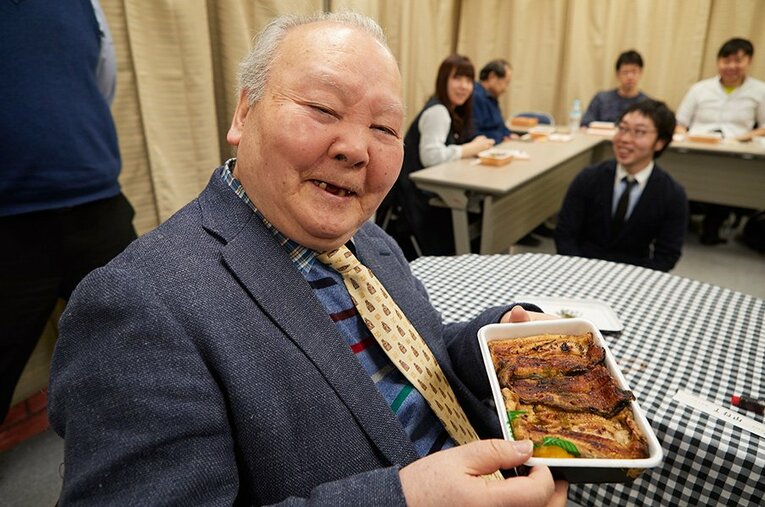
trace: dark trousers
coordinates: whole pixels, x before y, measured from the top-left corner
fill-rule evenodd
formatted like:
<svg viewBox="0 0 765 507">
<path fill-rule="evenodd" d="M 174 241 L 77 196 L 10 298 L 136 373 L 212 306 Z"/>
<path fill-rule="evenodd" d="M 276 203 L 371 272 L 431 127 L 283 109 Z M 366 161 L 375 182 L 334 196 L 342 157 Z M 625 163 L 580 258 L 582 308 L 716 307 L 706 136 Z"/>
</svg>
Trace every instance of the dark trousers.
<svg viewBox="0 0 765 507">
<path fill-rule="evenodd" d="M 0 217 L 0 236 L 2 243 L 0 250 L 0 423 L 8 411 L 16 384 L 49 318 L 58 298 L 67 300 L 76 286 L 90 271 L 107 263 L 137 237 L 132 221 L 134 214 L 133 209 L 123 194 L 73 207 Z"/>
<path fill-rule="evenodd" d="M 709 241 L 719 239 L 719 233 L 722 226 L 729 217 L 732 212 L 740 217 L 752 215 L 756 210 L 747 208 L 735 207 L 724 205 L 694 201 L 690 201 L 690 211 L 694 214 L 703 214 L 701 237 Z"/>
</svg>

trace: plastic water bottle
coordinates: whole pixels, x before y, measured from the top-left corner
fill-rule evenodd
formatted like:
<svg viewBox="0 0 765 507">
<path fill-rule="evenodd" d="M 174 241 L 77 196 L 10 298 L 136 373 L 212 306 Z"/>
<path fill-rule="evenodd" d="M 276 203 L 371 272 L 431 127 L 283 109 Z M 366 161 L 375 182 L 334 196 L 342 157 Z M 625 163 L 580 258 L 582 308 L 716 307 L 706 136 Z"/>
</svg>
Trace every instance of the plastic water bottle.
<svg viewBox="0 0 765 507">
<path fill-rule="evenodd" d="M 574 99 L 573 103 L 572 108 L 569 114 L 569 120 L 568 124 L 570 133 L 573 135 L 577 133 L 580 127 L 582 114 L 581 107 L 581 103 L 579 99 Z"/>
</svg>

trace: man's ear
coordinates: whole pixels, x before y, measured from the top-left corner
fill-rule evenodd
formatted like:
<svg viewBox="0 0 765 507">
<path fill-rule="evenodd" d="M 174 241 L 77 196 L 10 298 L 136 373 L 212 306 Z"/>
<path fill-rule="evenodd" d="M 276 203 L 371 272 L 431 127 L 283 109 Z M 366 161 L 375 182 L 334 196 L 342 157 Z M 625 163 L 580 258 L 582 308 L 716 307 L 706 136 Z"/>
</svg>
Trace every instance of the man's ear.
<svg viewBox="0 0 765 507">
<path fill-rule="evenodd" d="M 659 151 L 663 149 L 667 143 L 664 139 L 658 139 L 655 144 L 654 146 L 654 150 L 652 151 L 656 152 Z"/>
<path fill-rule="evenodd" d="M 241 90 L 238 102 L 232 121 L 231 125 L 226 137 L 228 143 L 234 146 L 238 146 L 240 142 L 244 128 L 245 120 L 250 108 L 248 97 L 248 91 L 244 89 Z"/>
</svg>

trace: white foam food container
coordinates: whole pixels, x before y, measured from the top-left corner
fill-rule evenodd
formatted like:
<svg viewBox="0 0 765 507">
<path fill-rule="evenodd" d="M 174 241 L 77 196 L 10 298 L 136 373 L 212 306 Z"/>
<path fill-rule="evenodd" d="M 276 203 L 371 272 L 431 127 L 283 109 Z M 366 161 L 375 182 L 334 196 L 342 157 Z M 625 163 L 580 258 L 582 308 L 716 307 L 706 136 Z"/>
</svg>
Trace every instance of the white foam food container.
<svg viewBox="0 0 765 507">
<path fill-rule="evenodd" d="M 598 129 L 615 129 L 616 127 L 615 123 L 613 122 L 597 121 L 593 121 L 589 123 L 589 128 Z"/>
<path fill-rule="evenodd" d="M 482 327 L 478 333 L 479 344 L 492 391 L 493 397 L 504 438 L 508 440 L 514 440 L 507 419 L 507 413 L 498 379 L 488 346 L 491 341 L 510 339 L 545 334 L 579 335 L 591 332 L 595 343 L 603 347 L 605 351 L 605 365 L 620 388 L 629 389 L 625 379 L 620 371 L 599 330 L 589 320 L 574 318 L 507 324 L 492 324 Z M 554 476 L 575 483 L 629 482 L 639 475 L 644 469 L 659 466 L 663 457 L 663 451 L 650 425 L 640 409 L 636 400 L 632 400 L 630 404 L 636 423 L 648 442 L 649 457 L 640 459 L 562 458 L 548 458 L 532 457 L 524 464 L 528 466 L 545 465 L 551 467 Z"/>
<path fill-rule="evenodd" d="M 699 132 L 693 133 L 690 132 L 686 134 L 686 140 L 693 142 L 706 143 L 711 144 L 715 144 L 719 143 L 722 139 L 722 135 L 718 132 L 702 133 Z"/>
</svg>

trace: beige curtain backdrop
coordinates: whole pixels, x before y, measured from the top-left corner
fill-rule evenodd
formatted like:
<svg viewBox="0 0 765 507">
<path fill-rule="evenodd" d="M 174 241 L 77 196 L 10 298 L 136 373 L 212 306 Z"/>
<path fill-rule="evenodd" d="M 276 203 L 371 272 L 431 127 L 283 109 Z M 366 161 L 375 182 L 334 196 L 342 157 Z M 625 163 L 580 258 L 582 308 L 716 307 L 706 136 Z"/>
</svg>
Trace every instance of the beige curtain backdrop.
<svg viewBox="0 0 765 507">
<path fill-rule="evenodd" d="M 645 92 L 676 107 L 691 83 L 715 74 L 715 56 L 721 42 L 732 36 L 750 37 L 757 49 L 751 74 L 765 80 L 765 3 L 759 0 L 335 0 L 101 0 L 115 38 L 118 60 L 118 89 L 113 109 L 124 161 L 121 182 L 136 211 L 136 226 L 140 233 L 150 230 L 198 194 L 206 183 L 212 169 L 233 152 L 224 139 L 236 102 L 236 73 L 238 62 L 248 51 L 253 35 L 274 17 L 286 13 L 306 14 L 324 9 L 361 11 L 382 24 L 402 71 L 408 123 L 433 92 L 437 65 L 454 50 L 469 56 L 478 69 L 491 58 L 506 58 L 514 65 L 513 81 L 500 103 L 506 115 L 528 109 L 552 113 L 559 123 L 564 123 L 573 98 L 579 98 L 585 108 L 596 91 L 615 86 L 613 63 L 620 52 L 633 47 L 643 54 L 646 64 L 642 86 Z"/>
<path fill-rule="evenodd" d="M 756 51 L 750 74 L 765 81 L 765 2 L 757 0 L 644 0 L 638 1 L 616 0 L 468 0 L 462 2 L 457 50 L 470 56 L 479 67 L 492 58 L 506 58 L 512 63 L 514 71 L 509 91 L 500 100 L 506 116 L 527 109 L 551 113 L 559 123 L 565 123 L 573 100 L 578 97 L 586 108 L 596 91 L 616 87 L 614 64 L 620 52 L 634 48 L 642 54 L 645 64 L 641 87 L 648 95 L 666 102 L 675 110 L 690 85 L 701 79 L 716 74 L 716 55 L 721 43 L 736 35 L 753 41 Z"/>
<path fill-rule="evenodd" d="M 123 160 L 121 183 L 136 210 L 135 224 L 140 234 L 150 230 L 196 196 L 208 181 L 211 172 L 230 151 L 225 147 L 225 133 L 236 103 L 236 70 L 238 61 L 247 53 L 252 36 L 274 17 L 284 13 L 307 13 L 321 10 L 321 0 L 308 1 L 180 0 L 101 0 L 114 37 L 118 67 L 117 95 L 113 109 Z"/>
<path fill-rule="evenodd" d="M 253 35 L 274 17 L 286 13 L 304 14 L 323 10 L 356 10 L 377 19 L 385 31 L 402 71 L 408 124 L 434 90 L 436 70 L 445 57 L 455 50 L 470 57 L 478 70 L 488 59 L 507 58 L 515 68 L 510 89 L 500 100 L 506 116 L 524 110 L 550 111 L 563 124 L 573 98 L 581 99 L 585 108 L 596 91 L 615 86 L 613 63 L 620 52 L 631 47 L 642 53 L 646 63 L 642 87 L 647 94 L 666 101 L 675 109 L 690 84 L 716 73 L 715 56 L 721 42 L 735 35 L 751 39 L 756 48 L 751 74 L 765 81 L 765 0 L 248 0 L 101 0 L 115 42 L 118 72 L 117 95 L 112 109 L 118 132 L 123 164 L 120 182 L 136 210 L 135 226 L 141 234 L 153 229 L 199 193 L 218 164 L 234 152 L 224 140 L 236 102 L 236 71 L 238 62 L 248 51 Z M 21 400 L 47 383 L 47 367 L 55 326 L 50 325 L 30 365 L 38 365 L 25 372 L 14 399 Z"/>
</svg>

